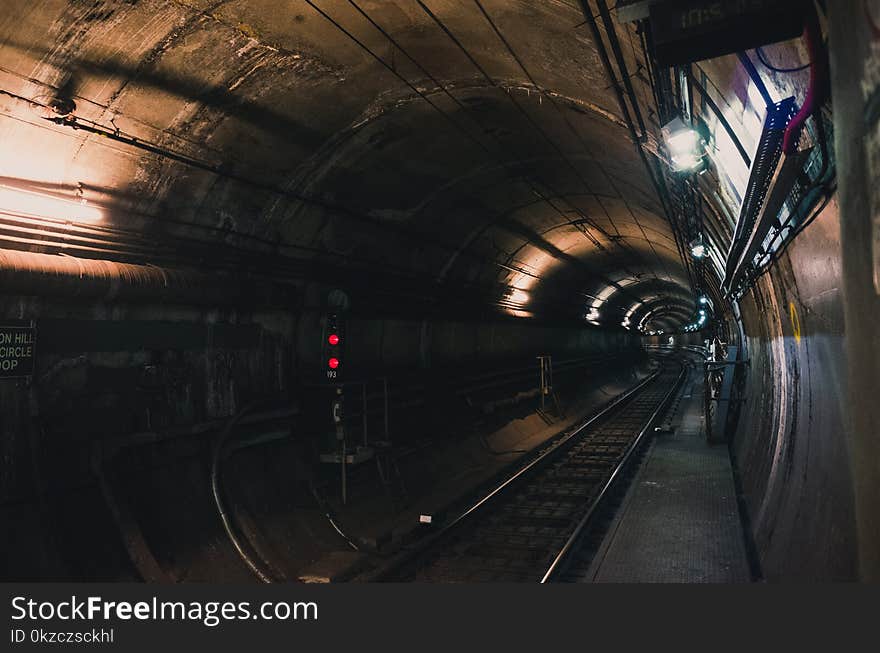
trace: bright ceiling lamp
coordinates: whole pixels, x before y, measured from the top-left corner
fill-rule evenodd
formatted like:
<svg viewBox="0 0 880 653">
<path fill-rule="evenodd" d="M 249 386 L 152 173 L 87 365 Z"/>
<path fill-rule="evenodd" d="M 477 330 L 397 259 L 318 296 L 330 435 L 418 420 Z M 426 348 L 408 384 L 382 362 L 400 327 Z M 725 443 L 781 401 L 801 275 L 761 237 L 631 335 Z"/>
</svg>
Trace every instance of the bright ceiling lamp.
<svg viewBox="0 0 880 653">
<path fill-rule="evenodd" d="M 701 259 L 705 257 L 707 253 L 707 249 L 700 236 L 690 243 L 690 251 L 692 255 L 695 259 Z"/>
<path fill-rule="evenodd" d="M 662 137 L 668 151 L 672 169 L 679 172 L 688 171 L 694 171 L 701 167 L 703 163 L 704 149 L 702 139 L 698 132 L 686 125 L 680 118 L 676 118 L 662 128 Z"/>
<path fill-rule="evenodd" d="M 5 213 L 17 215 L 25 215 L 39 218 L 78 222 L 95 222 L 102 220 L 102 212 L 96 207 L 91 205 L 84 199 L 72 200 L 66 199 L 0 184 L 0 213 Z"/>
</svg>

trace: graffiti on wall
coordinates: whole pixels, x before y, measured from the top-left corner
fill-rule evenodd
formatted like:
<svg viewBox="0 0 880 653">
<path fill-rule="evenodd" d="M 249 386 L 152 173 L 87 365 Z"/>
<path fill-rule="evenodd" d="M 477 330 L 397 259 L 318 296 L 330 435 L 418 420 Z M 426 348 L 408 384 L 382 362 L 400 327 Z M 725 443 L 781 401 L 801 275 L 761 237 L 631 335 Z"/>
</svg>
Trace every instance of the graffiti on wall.
<svg viewBox="0 0 880 653">
<path fill-rule="evenodd" d="M 865 15 L 865 23 L 870 34 L 868 51 L 865 61 L 861 84 L 864 107 L 865 134 L 864 149 L 867 175 L 866 184 L 870 194 L 870 210 L 872 218 L 872 235 L 873 279 L 875 290 L 880 295 L 880 186 L 875 181 L 880 178 L 880 0 L 863 0 L 863 8 Z"/>
</svg>

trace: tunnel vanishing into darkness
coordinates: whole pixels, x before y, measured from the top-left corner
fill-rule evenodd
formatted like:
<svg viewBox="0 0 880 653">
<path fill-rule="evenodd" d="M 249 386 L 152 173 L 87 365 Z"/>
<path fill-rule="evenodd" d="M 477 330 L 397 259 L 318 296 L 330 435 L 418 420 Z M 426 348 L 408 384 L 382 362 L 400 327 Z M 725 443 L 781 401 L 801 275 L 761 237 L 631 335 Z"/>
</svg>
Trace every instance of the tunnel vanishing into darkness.
<svg viewBox="0 0 880 653">
<path fill-rule="evenodd" d="M 636 465 L 645 474 L 664 439 L 696 429 L 701 447 L 727 465 L 732 512 L 753 580 L 878 580 L 880 572 L 880 458 L 878 426 L 880 247 L 876 182 L 880 3 L 760 2 L 719 26 L 686 23 L 707 2 L 572 0 L 7 0 L 0 21 L 0 416 L 3 579 L 193 581 L 360 579 L 453 520 L 463 507 L 636 384 L 680 367 L 684 382 Z"/>
</svg>

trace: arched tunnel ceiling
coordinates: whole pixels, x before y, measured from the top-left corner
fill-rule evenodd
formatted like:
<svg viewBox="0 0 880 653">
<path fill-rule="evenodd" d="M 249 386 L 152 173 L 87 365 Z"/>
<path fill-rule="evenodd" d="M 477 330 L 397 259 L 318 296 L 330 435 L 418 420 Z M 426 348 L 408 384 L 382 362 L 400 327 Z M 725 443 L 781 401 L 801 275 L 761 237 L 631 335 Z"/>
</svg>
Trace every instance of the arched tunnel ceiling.
<svg viewBox="0 0 880 653">
<path fill-rule="evenodd" d="M 633 327 L 653 310 L 664 324 L 685 323 L 695 307 L 676 244 L 645 167 L 631 141 L 577 1 L 452 0 L 257 0 L 121 0 L 57 1 L 7 0 L 0 22 L 0 184 L 86 198 L 103 213 L 95 229 L 113 229 L 125 247 L 65 251 L 80 256 L 171 261 L 204 267 L 228 256 L 229 248 L 258 254 L 271 273 L 277 255 L 304 262 L 310 275 L 332 267 L 344 282 L 392 286 L 401 278 L 427 296 L 440 284 L 454 297 L 459 290 L 523 316 L 578 318 L 618 328 L 628 315 Z M 66 121 L 45 107 L 56 97 L 71 97 L 77 108 Z M 0 246 L 55 252 L 51 243 L 4 239 Z M 638 70 L 637 45 L 620 29 L 631 70 Z M 637 84 L 647 110 L 650 87 Z"/>
</svg>

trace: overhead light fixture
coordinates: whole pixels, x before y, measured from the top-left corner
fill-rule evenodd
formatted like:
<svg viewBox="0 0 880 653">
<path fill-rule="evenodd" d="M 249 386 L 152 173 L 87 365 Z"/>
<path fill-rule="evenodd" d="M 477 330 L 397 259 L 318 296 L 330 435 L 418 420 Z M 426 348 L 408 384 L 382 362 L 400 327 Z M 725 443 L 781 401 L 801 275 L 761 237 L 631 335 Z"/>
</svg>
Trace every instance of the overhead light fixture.
<svg viewBox="0 0 880 653">
<path fill-rule="evenodd" d="M 702 240 L 702 237 L 698 237 L 690 243 L 690 249 L 692 256 L 696 259 L 701 259 L 705 257 L 707 253 L 706 247 Z"/>
<path fill-rule="evenodd" d="M 97 207 L 89 204 L 85 199 L 72 200 L 16 188 L 0 184 L 0 213 L 66 221 L 87 222 L 101 221 L 102 213 Z"/>
<path fill-rule="evenodd" d="M 662 128 L 661 133 L 668 152 L 672 168 L 677 172 L 695 171 L 703 165 L 704 149 L 702 139 L 699 133 L 684 123 L 681 118 L 676 118 Z"/>
</svg>

